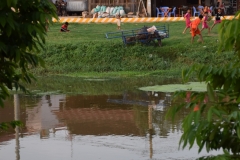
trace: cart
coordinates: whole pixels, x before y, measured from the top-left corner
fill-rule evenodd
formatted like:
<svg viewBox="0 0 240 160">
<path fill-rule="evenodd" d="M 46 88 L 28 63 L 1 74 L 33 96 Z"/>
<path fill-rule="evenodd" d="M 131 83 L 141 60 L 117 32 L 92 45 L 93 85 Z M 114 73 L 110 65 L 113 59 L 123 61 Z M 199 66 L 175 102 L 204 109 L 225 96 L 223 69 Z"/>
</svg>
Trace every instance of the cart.
<svg viewBox="0 0 240 160">
<path fill-rule="evenodd" d="M 167 38 L 169 38 L 169 26 L 165 25 L 160 25 L 162 26 L 156 26 L 157 29 L 153 32 L 152 33 L 148 32 L 147 33 L 147 28 L 150 28 L 145 26 L 143 28 L 130 30 L 126 30 L 115 32 L 109 32 L 105 34 L 107 39 L 122 38 L 123 43 L 124 45 L 138 43 L 147 44 L 151 44 L 149 43 L 154 42 L 155 44 L 155 39 L 160 47 L 161 45 L 162 47 L 162 39 Z"/>
</svg>

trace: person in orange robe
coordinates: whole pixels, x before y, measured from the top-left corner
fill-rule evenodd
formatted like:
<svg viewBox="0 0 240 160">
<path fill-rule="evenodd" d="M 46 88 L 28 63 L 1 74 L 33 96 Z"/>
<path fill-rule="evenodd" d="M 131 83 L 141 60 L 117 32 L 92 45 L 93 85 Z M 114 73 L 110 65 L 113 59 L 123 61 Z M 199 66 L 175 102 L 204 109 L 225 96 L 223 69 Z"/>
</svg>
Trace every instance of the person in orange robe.
<svg viewBox="0 0 240 160">
<path fill-rule="evenodd" d="M 203 16 L 201 15 L 199 15 L 199 17 L 192 21 L 190 26 L 191 30 L 191 35 L 192 35 L 191 39 L 191 43 L 193 43 L 194 37 L 197 35 L 199 35 L 200 39 L 199 39 L 203 44 L 203 40 L 200 30 L 198 29 L 198 25 L 201 23 Z"/>
</svg>

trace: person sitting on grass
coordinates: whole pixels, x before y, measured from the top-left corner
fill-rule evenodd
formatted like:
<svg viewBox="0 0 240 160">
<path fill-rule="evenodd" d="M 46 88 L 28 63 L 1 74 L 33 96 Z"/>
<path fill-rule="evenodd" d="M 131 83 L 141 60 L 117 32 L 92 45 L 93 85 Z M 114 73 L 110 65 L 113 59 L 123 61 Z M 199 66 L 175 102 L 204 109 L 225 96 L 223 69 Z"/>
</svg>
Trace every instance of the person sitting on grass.
<svg viewBox="0 0 240 160">
<path fill-rule="evenodd" d="M 192 21 L 190 26 L 192 38 L 191 36 L 191 42 L 192 44 L 195 36 L 198 35 L 200 36 L 200 39 L 199 39 L 203 44 L 203 40 L 200 30 L 199 31 L 198 26 L 201 22 L 203 18 L 202 14 L 201 16 L 200 14 L 199 17 Z"/>
<path fill-rule="evenodd" d="M 68 22 L 65 22 L 61 27 L 60 31 L 63 32 L 70 32 L 70 30 L 68 30 L 68 24 L 69 26 Z"/>
</svg>

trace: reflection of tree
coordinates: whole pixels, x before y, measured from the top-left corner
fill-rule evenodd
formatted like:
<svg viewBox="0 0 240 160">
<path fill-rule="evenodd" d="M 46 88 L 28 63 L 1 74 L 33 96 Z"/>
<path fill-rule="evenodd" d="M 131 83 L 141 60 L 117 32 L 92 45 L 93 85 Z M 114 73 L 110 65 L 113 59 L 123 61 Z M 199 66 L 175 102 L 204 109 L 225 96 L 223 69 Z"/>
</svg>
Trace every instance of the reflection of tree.
<svg viewBox="0 0 240 160">
<path fill-rule="evenodd" d="M 15 121 L 19 121 L 20 119 L 20 105 L 19 96 L 18 94 L 14 94 L 14 119 Z M 15 136 L 16 146 L 15 148 L 16 160 L 20 160 L 20 153 L 19 149 L 20 149 L 19 132 L 19 128 L 20 130 L 19 126 L 16 126 L 15 131 Z"/>
<path fill-rule="evenodd" d="M 181 123 L 183 119 L 188 112 L 188 110 L 183 110 L 175 117 L 175 121 L 173 122 L 170 120 L 166 120 L 166 115 L 167 111 L 170 106 L 171 105 L 175 105 L 170 103 L 169 94 L 159 92 L 155 92 L 148 95 L 147 101 L 148 99 L 149 105 L 153 105 L 152 118 L 153 127 L 152 130 L 152 134 L 156 134 L 164 137 L 168 136 L 169 132 L 177 132 L 179 131 L 181 127 Z M 142 133 L 146 134 L 147 133 L 149 128 L 148 123 L 149 120 L 148 115 L 148 107 L 142 106 L 137 106 L 137 105 L 133 107 L 134 112 L 135 122 Z M 160 110 L 158 110 L 159 108 L 160 106 Z"/>
<path fill-rule="evenodd" d="M 45 78 L 38 77 L 39 80 L 37 82 L 33 82 L 32 85 L 28 85 L 29 90 L 41 90 L 41 92 L 45 92 L 54 91 L 56 92 L 60 90 L 64 93 L 74 94 L 95 95 L 104 95 L 122 94 L 123 91 L 127 89 L 132 91 L 139 87 L 153 85 L 159 85 L 169 83 L 170 83 L 177 80 L 173 79 L 167 79 L 156 77 L 127 78 L 111 79 L 112 78 L 106 79 L 94 79 L 78 78 L 68 77 L 55 76 L 51 77 L 43 77 Z"/>
<path fill-rule="evenodd" d="M 139 130 L 142 135 L 146 135 L 148 130 L 148 107 L 137 106 L 133 106 L 134 118 L 136 124 L 139 129 Z"/>
<path fill-rule="evenodd" d="M 176 123 L 170 123 L 172 122 L 165 119 L 166 111 L 154 111 L 153 116 L 154 129 L 158 129 L 157 135 L 158 134 L 160 136 L 167 137 L 169 133 L 169 132 L 173 132 L 174 133 L 176 131 L 180 130 L 181 120 L 182 119 L 178 120 L 180 121 L 176 120 Z"/>
</svg>

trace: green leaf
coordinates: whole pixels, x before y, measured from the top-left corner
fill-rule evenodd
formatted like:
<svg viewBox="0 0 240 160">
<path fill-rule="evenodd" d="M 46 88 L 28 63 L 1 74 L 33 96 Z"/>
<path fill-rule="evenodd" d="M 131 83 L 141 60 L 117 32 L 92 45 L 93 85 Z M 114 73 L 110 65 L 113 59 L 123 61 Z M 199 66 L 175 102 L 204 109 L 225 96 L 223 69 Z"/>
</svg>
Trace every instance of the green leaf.
<svg viewBox="0 0 240 160">
<path fill-rule="evenodd" d="M 215 100 L 214 96 L 215 98 L 213 88 L 208 82 L 207 86 L 207 90 L 208 96 L 210 101 L 214 101 Z"/>
<path fill-rule="evenodd" d="M 7 22 L 11 28 L 12 29 L 14 30 L 15 28 L 14 23 L 12 18 L 12 14 L 9 14 L 8 21 Z"/>
<path fill-rule="evenodd" d="M 210 143 L 208 142 L 206 142 L 206 151 L 209 152 L 210 150 Z"/>
<path fill-rule="evenodd" d="M 18 89 L 18 83 L 14 83 L 14 85 L 17 92 Z"/>
<path fill-rule="evenodd" d="M 6 19 L 4 15 L 2 13 L 0 16 L 0 24 L 4 27 L 6 23 Z"/>
<path fill-rule="evenodd" d="M 223 70 L 222 66 L 220 69 L 219 67 L 218 74 L 219 75 L 221 75 L 223 71 Z"/>
<path fill-rule="evenodd" d="M 212 108 L 214 107 L 210 107 L 210 109 L 208 111 L 207 116 L 207 120 L 210 122 L 212 119 Z"/>
<path fill-rule="evenodd" d="M 219 117 L 221 117 L 221 112 L 220 114 L 219 110 L 214 107 L 212 107 L 212 112 L 214 113 Z"/>
<path fill-rule="evenodd" d="M 205 144 L 205 141 L 203 141 L 199 147 L 198 152 L 199 154 L 201 152 Z"/>
<path fill-rule="evenodd" d="M 2 98 L 0 96 L 0 107 L 3 107 L 4 105 Z"/>
<path fill-rule="evenodd" d="M 185 127 L 190 128 L 191 125 L 194 120 L 193 118 L 194 116 L 194 112 L 191 112 L 188 116 L 187 126 Z"/>
<path fill-rule="evenodd" d="M 17 0 L 12 0 L 12 6 L 16 6 L 17 2 L 19 1 Z"/>
<path fill-rule="evenodd" d="M 223 149 L 224 154 L 229 156 L 231 154 L 225 149 Z"/>
<path fill-rule="evenodd" d="M 233 69 L 231 74 L 231 78 L 234 78 L 237 72 L 237 69 Z"/>
<path fill-rule="evenodd" d="M 1 124 L 0 122 L 0 129 L 5 130 L 7 130 L 9 128 L 6 122 L 2 122 Z"/>
<path fill-rule="evenodd" d="M 224 91 L 228 91 L 230 88 L 232 81 L 228 79 L 224 82 L 224 88 L 223 86 Z"/>
<path fill-rule="evenodd" d="M 7 27 L 5 31 L 8 37 L 10 37 L 11 33 L 12 33 L 12 29 L 9 27 Z"/>
<path fill-rule="evenodd" d="M 237 135 L 240 140 L 240 126 L 238 126 L 237 129 Z"/>
<path fill-rule="evenodd" d="M 16 63 L 18 63 L 20 59 L 20 51 L 18 50 L 16 50 L 16 54 L 15 59 Z"/>
<path fill-rule="evenodd" d="M 46 67 L 45 64 L 44 60 L 41 58 L 38 59 L 38 60 L 41 66 L 45 68 Z"/>
<path fill-rule="evenodd" d="M 218 129 L 214 128 L 209 137 L 209 139 L 211 142 L 214 138 L 217 131 L 217 130 Z"/>
<path fill-rule="evenodd" d="M 194 143 L 195 139 L 195 131 L 193 130 L 191 130 L 189 136 L 189 145 L 190 143 L 189 149 L 191 149 Z"/>
<path fill-rule="evenodd" d="M 186 71 L 187 73 L 186 69 L 183 69 L 182 72 L 182 78 L 184 82 L 188 81 L 186 79 Z"/>
<path fill-rule="evenodd" d="M 195 114 L 195 120 L 194 118 L 195 123 L 198 123 L 201 119 L 200 120 L 201 112 L 197 111 L 199 112 L 195 112 L 196 116 Z M 202 105 L 198 107 L 202 108 L 204 106 Z"/>
<path fill-rule="evenodd" d="M 12 0 L 7 0 L 7 6 L 10 7 L 11 7 Z"/>
<path fill-rule="evenodd" d="M 199 75 L 199 77 L 200 81 L 204 81 L 205 79 L 206 72 L 209 70 L 208 67 L 203 67 L 200 72 Z"/>
<path fill-rule="evenodd" d="M 20 121 L 11 121 L 10 124 L 12 128 L 16 128 L 14 127 L 18 126 L 20 127 L 24 124 Z"/>
</svg>

